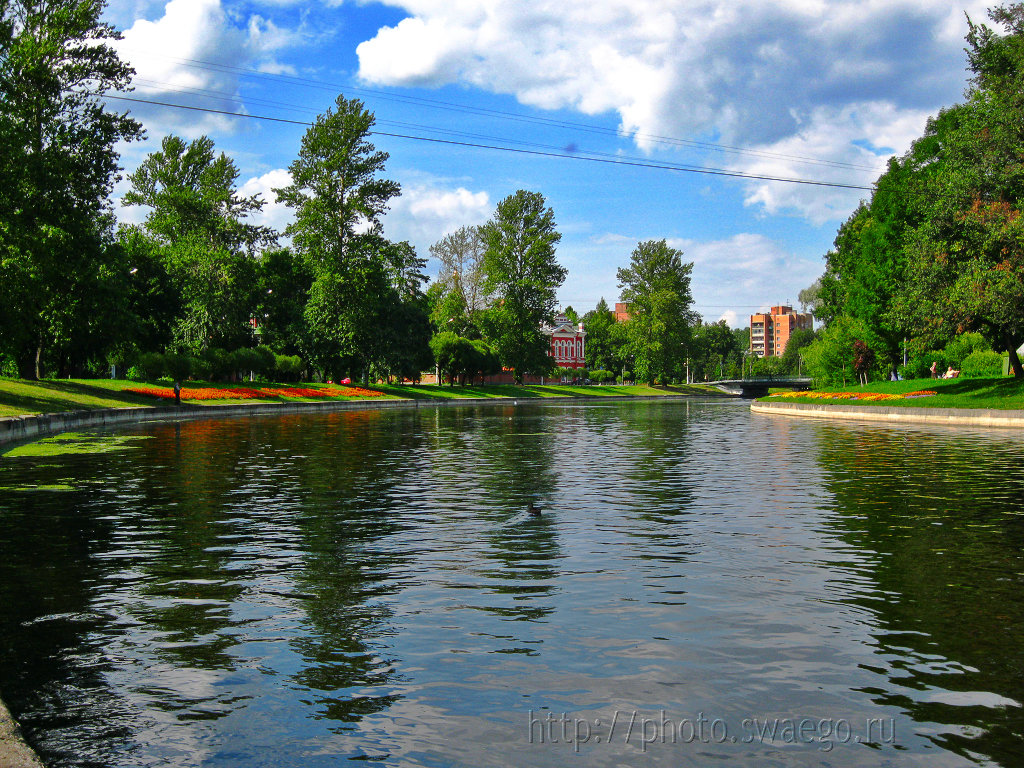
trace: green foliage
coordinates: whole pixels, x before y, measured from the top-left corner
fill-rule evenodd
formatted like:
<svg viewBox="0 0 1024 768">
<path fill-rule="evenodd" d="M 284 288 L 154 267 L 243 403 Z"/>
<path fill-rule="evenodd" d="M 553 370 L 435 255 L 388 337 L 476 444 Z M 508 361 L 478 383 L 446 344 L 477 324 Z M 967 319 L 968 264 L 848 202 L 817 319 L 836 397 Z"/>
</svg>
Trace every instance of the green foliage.
<svg viewBox="0 0 1024 768">
<path fill-rule="evenodd" d="M 438 278 L 433 287 L 437 294 L 431 305 L 430 319 L 438 329 L 453 331 L 458 335 L 474 338 L 479 338 L 479 313 L 485 308 L 486 300 L 483 284 L 483 261 L 485 246 L 481 227 L 464 227 L 446 236 L 430 247 L 430 254 L 440 262 Z"/>
<path fill-rule="evenodd" d="M 818 338 L 804 349 L 804 357 L 807 373 L 814 379 L 815 387 L 844 386 L 857 380 L 854 371 L 854 343 L 865 338 L 867 329 L 863 321 L 853 318 L 839 316 L 828 327 L 819 333 Z"/>
<path fill-rule="evenodd" d="M 121 35 L 100 20 L 104 5 L 96 0 L 15 0 L 0 3 L 0 179 L 0 350 L 13 356 L 24 379 L 43 375 L 46 364 L 63 374 L 84 367 L 91 360 L 102 360 L 121 335 L 126 298 L 119 289 L 128 276 L 113 245 L 109 196 L 118 168 L 117 143 L 140 138 L 140 126 L 133 119 L 106 109 L 104 94 L 128 88 L 132 69 L 121 61 L 111 43 Z"/>
<path fill-rule="evenodd" d="M 942 374 L 948 369 L 947 359 L 945 353 L 940 351 L 927 351 L 909 358 L 907 364 L 899 366 L 899 373 L 905 380 L 916 379 L 932 378 L 932 365 L 934 364 L 936 374 Z"/>
<path fill-rule="evenodd" d="M 165 362 L 165 369 L 169 377 L 174 381 L 180 382 L 188 380 L 192 376 L 193 361 L 192 356 L 185 354 L 180 354 L 170 353 L 164 356 Z"/>
<path fill-rule="evenodd" d="M 816 336 L 814 331 L 806 329 L 798 329 L 791 334 L 781 357 L 781 371 L 787 375 L 796 375 L 803 371 L 800 362 L 800 357 L 803 350 L 815 340 Z"/>
<path fill-rule="evenodd" d="M 782 359 L 777 357 L 758 357 L 753 360 L 750 367 L 750 375 L 754 378 L 760 378 L 779 377 L 784 374 Z"/>
<path fill-rule="evenodd" d="M 299 380 L 304 369 L 304 364 L 302 360 L 299 356 L 276 355 L 275 360 L 274 369 L 283 380 Z"/>
<path fill-rule="evenodd" d="M 1002 375 L 1003 365 L 1003 356 L 991 350 L 978 350 L 970 353 L 962 362 L 960 366 L 960 376 L 964 378 L 976 378 L 997 377 Z"/>
<path fill-rule="evenodd" d="M 471 341 L 462 337 L 450 331 L 441 331 L 430 340 L 430 346 L 442 377 L 454 385 L 456 379 L 460 377 L 464 379 L 466 372 L 474 366 L 476 352 Z"/>
<path fill-rule="evenodd" d="M 692 299 L 690 284 L 693 263 L 683 264 L 681 251 L 669 247 L 665 240 L 657 241 L 640 242 L 632 254 L 630 267 L 618 269 L 617 276 L 623 301 L 630 303 L 630 319 L 623 324 L 626 336 L 625 353 L 633 356 L 635 371 L 640 379 L 648 383 L 669 378 L 680 371 L 692 338 L 693 326 L 700 322 L 700 317 L 691 309 Z"/>
<path fill-rule="evenodd" d="M 958 336 L 948 343 L 944 350 L 946 362 L 951 366 L 959 370 L 965 358 L 975 352 L 987 352 L 992 351 L 992 345 L 979 333 L 965 333 Z"/>
<path fill-rule="evenodd" d="M 138 357 L 137 367 L 142 373 L 145 381 L 157 381 L 164 373 L 166 365 L 164 356 L 158 353 L 144 353 Z"/>
<path fill-rule="evenodd" d="M 738 351 L 736 336 L 724 319 L 714 323 L 706 323 L 695 326 L 693 340 L 690 346 L 691 377 L 694 381 L 705 380 L 710 381 L 720 379 L 725 373 L 726 361 Z"/>
<path fill-rule="evenodd" d="M 307 331 L 304 313 L 313 279 L 313 274 L 303 258 L 290 249 L 269 249 L 262 254 L 256 265 L 257 279 L 256 294 L 258 298 L 256 313 L 260 341 L 280 354 L 295 355 L 306 343 Z"/>
<path fill-rule="evenodd" d="M 602 297 L 594 310 L 586 313 L 582 319 L 586 331 L 585 348 L 585 362 L 589 368 L 613 370 L 621 367 L 621 334 L 616 333 L 614 313 Z"/>
<path fill-rule="evenodd" d="M 914 245 L 906 294 L 898 309 L 912 318 L 929 338 L 938 341 L 967 330 L 982 330 L 1008 353 L 1016 377 L 1024 377 L 1024 369 L 1014 350 L 1024 341 L 1024 221 L 1021 211 L 1024 200 L 1024 133 L 1020 128 L 1024 121 L 1024 4 L 1019 3 L 990 10 L 990 17 L 1007 30 L 1003 35 L 983 25 L 970 25 L 968 56 L 973 77 L 966 103 L 941 113 L 938 119 L 929 123 L 925 136 L 914 144 L 935 147 L 940 161 L 921 166 L 932 173 L 932 195 L 927 198 L 927 216 Z"/>
<path fill-rule="evenodd" d="M 483 228 L 482 236 L 486 247 L 483 263 L 483 290 L 494 302 L 481 319 L 485 337 L 497 352 L 503 365 L 513 370 L 516 382 L 521 383 L 525 372 L 544 373 L 550 368 L 549 339 L 541 330 L 541 324 L 552 319 L 556 305 L 556 290 L 564 281 L 567 272 L 556 260 L 555 247 L 562 237 L 556 230 L 553 209 L 546 208 L 543 196 L 537 193 L 521 190 L 499 202 L 494 217 Z"/>
</svg>

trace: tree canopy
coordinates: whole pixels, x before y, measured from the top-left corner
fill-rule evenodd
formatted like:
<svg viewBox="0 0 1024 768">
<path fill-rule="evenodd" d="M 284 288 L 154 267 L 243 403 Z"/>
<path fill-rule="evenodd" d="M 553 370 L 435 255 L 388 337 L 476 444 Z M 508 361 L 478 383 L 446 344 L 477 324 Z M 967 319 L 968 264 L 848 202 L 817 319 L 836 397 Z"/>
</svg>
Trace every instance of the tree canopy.
<svg viewBox="0 0 1024 768">
<path fill-rule="evenodd" d="M 693 263 L 683 263 L 682 251 L 670 247 L 665 240 L 640 242 L 632 254 L 630 267 L 618 269 L 617 276 L 624 301 L 630 303 L 630 318 L 625 324 L 626 352 L 634 357 L 633 371 L 637 378 L 649 382 L 679 376 L 681 364 L 685 361 L 694 325 L 701 321 L 699 315 L 690 308 L 693 302 L 690 286 Z"/>
<path fill-rule="evenodd" d="M 567 272 L 556 260 L 555 247 L 562 237 L 556 228 L 553 211 L 539 193 L 520 190 L 499 202 L 494 216 L 483 228 L 483 239 L 486 246 L 483 263 L 484 280 L 483 287 L 492 302 L 483 319 L 486 337 L 491 341 L 503 365 L 513 370 L 516 381 L 521 382 L 526 372 L 543 373 L 550 368 L 549 341 L 541 328 L 542 323 L 552 321 L 557 304 L 556 290 L 564 281 Z"/>
</svg>

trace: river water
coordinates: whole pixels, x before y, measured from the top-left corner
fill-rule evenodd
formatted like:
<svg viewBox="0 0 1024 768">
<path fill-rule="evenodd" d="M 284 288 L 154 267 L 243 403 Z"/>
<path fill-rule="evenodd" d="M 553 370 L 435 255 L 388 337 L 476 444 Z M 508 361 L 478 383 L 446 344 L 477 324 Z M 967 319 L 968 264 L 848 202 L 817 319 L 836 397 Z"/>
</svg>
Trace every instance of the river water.
<svg viewBox="0 0 1024 768">
<path fill-rule="evenodd" d="M 0 456 L 0 692 L 47 763 L 54 766 L 338 766 L 351 759 L 424 766 L 708 766 L 895 766 L 1022 765 L 1024 682 L 1024 437 L 1011 431 L 895 427 L 758 415 L 736 400 L 441 408 L 151 424 L 109 433 L 64 436 Z M 539 519 L 523 513 L 530 500 L 544 508 Z"/>
</svg>

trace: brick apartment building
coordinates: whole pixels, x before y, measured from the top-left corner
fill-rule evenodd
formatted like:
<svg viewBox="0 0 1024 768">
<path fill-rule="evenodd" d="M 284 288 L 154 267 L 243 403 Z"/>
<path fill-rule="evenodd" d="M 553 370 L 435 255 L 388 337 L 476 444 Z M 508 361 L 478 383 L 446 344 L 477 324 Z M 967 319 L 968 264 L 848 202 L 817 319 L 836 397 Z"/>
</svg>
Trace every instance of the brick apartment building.
<svg viewBox="0 0 1024 768">
<path fill-rule="evenodd" d="M 629 308 L 629 304 L 620 302 L 615 304 L 614 317 L 616 323 L 622 323 L 628 321 L 630 317 Z"/>
<path fill-rule="evenodd" d="M 782 356 L 790 336 L 797 330 L 813 330 L 813 315 L 796 313 L 791 306 L 772 306 L 770 312 L 765 314 L 755 314 L 750 316 L 750 350 L 756 357 L 777 357 Z"/>
</svg>

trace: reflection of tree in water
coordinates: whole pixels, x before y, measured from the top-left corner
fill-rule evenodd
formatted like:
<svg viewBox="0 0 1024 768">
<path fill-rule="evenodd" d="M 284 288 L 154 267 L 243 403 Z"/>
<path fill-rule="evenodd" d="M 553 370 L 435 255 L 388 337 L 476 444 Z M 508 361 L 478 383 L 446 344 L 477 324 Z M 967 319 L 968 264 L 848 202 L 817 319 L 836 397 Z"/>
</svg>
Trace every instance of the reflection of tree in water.
<svg viewBox="0 0 1024 768">
<path fill-rule="evenodd" d="M 655 403 L 645 402 L 627 405 L 618 413 L 621 420 L 618 431 L 623 460 L 619 470 L 622 479 L 617 490 L 625 514 L 633 519 L 647 522 L 646 526 L 631 526 L 626 529 L 627 535 L 645 540 L 640 559 L 677 562 L 690 556 L 695 543 L 685 524 L 693 511 L 695 475 L 707 471 L 700 457 L 702 446 L 695 433 L 697 419 L 681 418 L 680 409 L 689 414 L 690 403 Z M 722 442 L 718 432 L 717 441 Z"/>
<path fill-rule="evenodd" d="M 888 683 L 867 690 L 877 703 L 901 708 L 916 720 L 953 726 L 932 739 L 942 747 L 974 760 L 982 755 L 1002 765 L 1018 764 L 1024 729 L 1024 707 L 996 705 L 1001 697 L 1024 704 L 1024 665 L 1020 662 L 1024 641 L 1024 605 L 1020 599 L 1024 518 L 1019 514 L 1024 485 L 1019 469 L 1024 463 L 1024 448 L 1019 441 L 1001 436 L 903 430 L 843 428 L 819 424 L 820 463 L 835 501 L 842 538 L 871 556 L 865 565 L 875 586 L 869 592 L 861 588 L 847 599 L 877 616 L 878 672 Z"/>
<path fill-rule="evenodd" d="M 129 738 L 133 708 L 111 689 L 105 677 L 112 665 L 102 638 L 122 631 L 96 599 L 97 591 L 121 570 L 122 563 L 103 557 L 116 537 L 115 523 L 101 512 L 111 502 L 86 485 L 73 490 L 10 490 L 31 485 L 54 486 L 69 483 L 69 477 L 100 477 L 119 461 L 115 453 L 66 456 L 54 459 L 3 459 L 0 468 L 0 556 L 0 691 L 29 741 L 50 765 L 105 765 L 124 750 Z M 88 737 L 88 751 L 82 748 Z"/>
<path fill-rule="evenodd" d="M 292 676 L 296 683 L 317 692 L 318 717 L 352 724 L 364 716 L 384 710 L 401 697 L 392 690 L 400 680 L 394 669 L 395 660 L 387 658 L 387 637 L 393 633 L 391 608 L 384 602 L 401 588 L 412 557 L 392 541 L 394 536 L 416 525 L 415 513 L 403 497 L 402 486 L 413 472 L 419 437 L 414 425 L 416 412 L 344 411 L 308 424 L 300 445 L 306 456 L 302 464 L 302 484 L 308 493 L 298 524 L 305 559 L 292 581 L 307 598 L 303 603 L 309 627 L 290 643 L 303 659 L 305 667 Z"/>
</svg>

